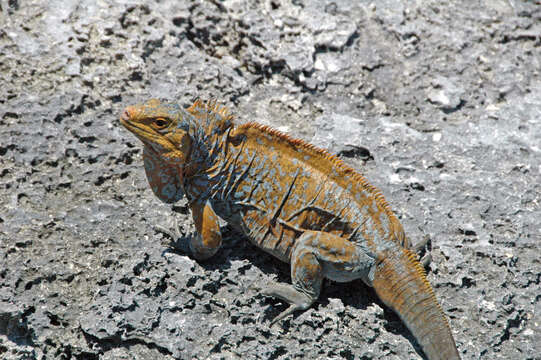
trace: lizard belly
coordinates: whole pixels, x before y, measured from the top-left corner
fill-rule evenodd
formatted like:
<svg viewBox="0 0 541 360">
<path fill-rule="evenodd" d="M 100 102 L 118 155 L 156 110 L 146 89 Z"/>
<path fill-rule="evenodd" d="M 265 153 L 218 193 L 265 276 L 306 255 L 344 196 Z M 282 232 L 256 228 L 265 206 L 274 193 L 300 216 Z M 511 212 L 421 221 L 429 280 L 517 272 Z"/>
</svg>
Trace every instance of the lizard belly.
<svg viewBox="0 0 541 360">
<path fill-rule="evenodd" d="M 214 201 L 213 207 L 217 214 L 229 224 L 248 238 L 248 240 L 259 248 L 281 260 L 288 263 L 290 262 L 291 250 L 294 244 L 296 235 L 294 231 L 281 224 L 281 221 L 273 221 L 266 212 L 252 207 L 243 202 L 239 203 L 232 202 Z"/>
<path fill-rule="evenodd" d="M 284 225 L 257 211 L 245 211 L 242 216 L 242 230 L 250 240 L 254 244 L 266 252 L 289 264 L 291 255 L 292 248 L 295 242 L 296 235 L 294 231 L 285 227 Z"/>
</svg>

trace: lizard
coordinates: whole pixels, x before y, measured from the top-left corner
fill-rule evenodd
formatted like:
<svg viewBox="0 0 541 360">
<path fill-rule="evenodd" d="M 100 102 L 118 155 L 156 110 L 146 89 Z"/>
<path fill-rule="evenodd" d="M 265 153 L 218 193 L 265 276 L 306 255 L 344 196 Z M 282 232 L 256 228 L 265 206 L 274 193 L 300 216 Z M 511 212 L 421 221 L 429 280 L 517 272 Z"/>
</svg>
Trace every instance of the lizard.
<svg viewBox="0 0 541 360">
<path fill-rule="evenodd" d="M 256 122 L 237 124 L 227 108 L 214 101 L 197 100 L 188 108 L 153 98 L 145 103 L 126 107 L 120 116 L 120 123 L 142 141 L 144 166 L 148 182 L 154 194 L 164 203 L 174 203 L 186 196 L 196 231 L 187 241 L 186 250 L 197 260 L 208 259 L 218 251 L 222 242 L 219 219 L 223 219 L 259 248 L 290 265 L 292 284 L 272 282 L 262 291 L 263 295 L 277 297 L 290 305 L 273 320 L 271 325 L 298 310 L 307 310 L 320 295 L 323 278 L 345 283 L 359 278 L 373 289 L 383 303 L 397 313 L 417 340 L 428 359 L 460 359 L 449 324 L 426 277 L 425 272 L 403 227 L 380 191 L 366 180 L 364 176 L 327 151 Z"/>
</svg>

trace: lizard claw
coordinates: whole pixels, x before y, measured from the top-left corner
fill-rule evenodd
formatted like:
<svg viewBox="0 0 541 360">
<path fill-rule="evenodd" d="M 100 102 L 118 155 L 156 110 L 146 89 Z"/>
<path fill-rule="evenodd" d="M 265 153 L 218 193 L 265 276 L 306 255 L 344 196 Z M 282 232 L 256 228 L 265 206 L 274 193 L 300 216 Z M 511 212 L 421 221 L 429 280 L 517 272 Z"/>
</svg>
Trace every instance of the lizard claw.
<svg viewBox="0 0 541 360">
<path fill-rule="evenodd" d="M 425 235 L 421 241 L 416 244 L 412 246 L 412 250 L 416 253 L 418 254 L 427 246 L 431 239 L 430 239 L 429 235 Z"/>
<path fill-rule="evenodd" d="M 270 323 L 269 327 L 271 327 L 279 321 L 291 314 L 295 311 L 298 310 L 302 310 L 302 308 L 296 304 L 291 304 L 288 308 L 273 319 Z"/>
<path fill-rule="evenodd" d="M 163 234 L 170 238 L 172 241 L 176 241 L 178 239 L 177 234 L 176 234 L 168 229 L 165 228 L 159 225 L 154 225 L 154 229 L 155 231 Z"/>
<path fill-rule="evenodd" d="M 293 286 L 284 284 L 274 283 L 261 290 L 262 295 L 278 298 L 290 304 L 288 308 L 272 320 L 269 326 L 272 327 L 277 322 L 289 315 L 298 310 L 305 310 L 309 308 L 314 301 L 314 299 L 300 291 L 296 290 Z"/>
<path fill-rule="evenodd" d="M 154 230 L 163 234 L 171 239 L 171 242 L 167 245 L 172 248 L 186 254 L 190 254 L 190 250 L 185 240 L 179 230 L 178 220 L 175 218 L 174 223 L 173 231 L 169 229 L 163 227 L 159 225 L 154 225 Z"/>
<path fill-rule="evenodd" d="M 431 262 L 432 261 L 432 257 L 430 253 L 426 253 L 420 260 L 421 264 L 424 268 L 427 268 Z"/>
<path fill-rule="evenodd" d="M 419 260 L 421 264 L 426 269 L 431 262 L 432 260 L 432 257 L 429 251 L 428 246 L 431 240 L 428 234 L 423 237 L 423 238 L 420 242 L 412 246 L 412 250 L 419 256 Z M 424 249 L 425 253 L 422 257 L 420 256 Z"/>
</svg>

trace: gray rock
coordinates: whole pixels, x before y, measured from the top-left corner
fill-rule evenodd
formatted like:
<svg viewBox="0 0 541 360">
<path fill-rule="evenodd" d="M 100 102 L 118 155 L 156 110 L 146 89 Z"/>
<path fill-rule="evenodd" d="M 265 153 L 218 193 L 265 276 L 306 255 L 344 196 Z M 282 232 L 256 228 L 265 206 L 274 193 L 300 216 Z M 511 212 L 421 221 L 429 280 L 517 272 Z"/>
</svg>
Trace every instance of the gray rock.
<svg viewBox="0 0 541 360">
<path fill-rule="evenodd" d="M 444 111 L 449 112 L 455 110 L 460 106 L 461 106 L 464 100 L 462 98 L 464 93 L 464 89 L 456 85 L 456 83 L 448 78 L 438 77 L 432 81 L 432 89 L 428 91 L 427 96 L 429 101 Z"/>
<path fill-rule="evenodd" d="M 330 114 L 328 115 L 322 115 L 315 119 L 314 124 L 316 131 L 310 142 L 319 146 L 327 150 L 333 154 L 341 154 L 339 153 L 350 151 L 362 142 L 362 136 L 363 132 L 361 128 L 362 120 L 345 115 L 335 114 Z"/>
</svg>

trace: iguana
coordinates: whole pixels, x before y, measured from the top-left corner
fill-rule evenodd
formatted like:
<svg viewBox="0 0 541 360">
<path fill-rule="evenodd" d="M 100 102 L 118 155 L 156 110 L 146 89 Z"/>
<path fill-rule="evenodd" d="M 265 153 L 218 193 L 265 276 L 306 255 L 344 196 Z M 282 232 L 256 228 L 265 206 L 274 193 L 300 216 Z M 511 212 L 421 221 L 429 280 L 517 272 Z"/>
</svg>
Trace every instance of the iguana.
<svg viewBox="0 0 541 360">
<path fill-rule="evenodd" d="M 359 278 L 372 287 L 383 302 L 397 313 L 415 337 L 429 359 L 459 359 L 459 355 L 448 323 L 403 228 L 379 190 L 369 184 L 363 176 L 326 151 L 255 122 L 237 125 L 226 108 L 211 102 L 197 101 L 187 109 L 173 103 L 162 103 L 154 98 L 144 104 L 127 107 L 120 116 L 121 123 L 144 143 L 144 166 L 150 186 L 157 197 L 168 204 L 187 196 L 196 230 L 188 245 L 191 255 L 197 259 L 207 259 L 217 252 L 222 242 L 218 217 L 225 220 L 258 247 L 291 265 L 292 285 L 274 282 L 262 293 L 285 300 L 290 306 L 274 319 L 273 323 L 296 311 L 308 309 L 319 296 L 324 277 L 339 282 L 348 282 Z"/>
</svg>

